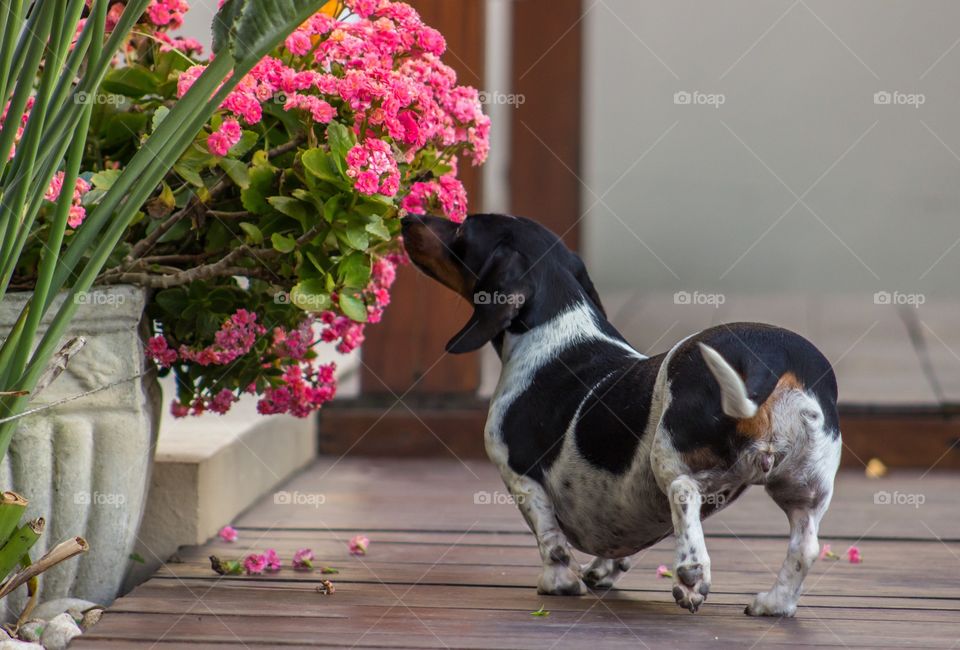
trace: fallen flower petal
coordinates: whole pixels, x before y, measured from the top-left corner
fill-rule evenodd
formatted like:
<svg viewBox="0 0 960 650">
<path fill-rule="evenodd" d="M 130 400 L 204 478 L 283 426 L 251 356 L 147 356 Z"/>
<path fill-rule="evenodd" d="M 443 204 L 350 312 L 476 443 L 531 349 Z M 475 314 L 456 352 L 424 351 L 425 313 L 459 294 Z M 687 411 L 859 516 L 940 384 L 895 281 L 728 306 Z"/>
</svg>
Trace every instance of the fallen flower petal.
<svg viewBox="0 0 960 650">
<path fill-rule="evenodd" d="M 227 525 L 220 530 L 218 534 L 221 539 L 226 542 L 235 542 L 238 538 L 238 533 L 234 527 Z"/>
<path fill-rule="evenodd" d="M 281 561 L 275 550 L 271 548 L 266 550 L 264 557 L 266 564 L 265 569 L 269 571 L 279 571 L 282 565 Z"/>
<path fill-rule="evenodd" d="M 297 550 L 293 557 L 293 568 L 300 570 L 313 568 L 312 562 L 314 558 L 312 550 L 308 548 Z"/>
<path fill-rule="evenodd" d="M 673 576 L 672 572 L 668 568 L 666 565 L 659 565 L 656 570 L 656 574 L 658 578 L 672 578 Z"/>
<path fill-rule="evenodd" d="M 834 560 L 839 559 L 839 556 L 832 552 L 830 544 L 825 544 L 822 548 L 819 555 L 819 559 L 830 559 Z"/>
<path fill-rule="evenodd" d="M 367 550 L 370 542 L 368 538 L 364 535 L 357 535 L 348 542 L 348 547 L 351 554 L 356 555 L 366 555 Z"/>
<path fill-rule="evenodd" d="M 852 546 L 847 549 L 846 554 L 848 558 L 850 563 L 854 564 L 858 564 L 862 562 L 862 557 L 859 548 L 856 546 Z"/>
<path fill-rule="evenodd" d="M 267 566 L 267 560 L 265 556 L 261 554 L 250 554 L 244 559 L 243 564 L 246 571 L 247 575 L 261 575 Z"/>
</svg>

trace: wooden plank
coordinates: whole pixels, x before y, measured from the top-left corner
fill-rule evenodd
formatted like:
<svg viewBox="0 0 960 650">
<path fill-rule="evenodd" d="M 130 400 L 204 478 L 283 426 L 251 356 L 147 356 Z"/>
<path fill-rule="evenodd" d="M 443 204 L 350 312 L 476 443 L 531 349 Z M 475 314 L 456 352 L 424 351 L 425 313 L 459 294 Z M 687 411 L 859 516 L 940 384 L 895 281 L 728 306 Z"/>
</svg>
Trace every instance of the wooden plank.
<svg viewBox="0 0 960 650">
<path fill-rule="evenodd" d="M 395 605 L 399 594 L 405 605 L 414 608 L 478 609 L 534 611 L 542 604 L 552 611 L 584 612 L 593 608 L 598 595 L 616 613 L 637 613 L 639 606 L 635 603 L 671 604 L 664 591 L 615 590 L 579 597 L 543 596 L 528 588 L 417 584 L 398 587 L 382 584 L 340 583 L 333 599 L 306 598 L 315 592 L 315 584 L 307 582 L 293 583 L 267 579 L 222 582 L 212 579 L 154 580 L 142 586 L 112 607 L 111 611 L 160 613 L 185 611 L 184 603 L 191 604 L 202 594 L 205 606 L 215 613 L 241 613 L 258 608 L 259 613 L 266 614 L 275 611 L 309 617 L 315 615 L 337 615 L 349 607 Z M 960 603 L 955 599 L 862 595 L 842 597 L 813 593 L 803 595 L 801 607 L 816 611 L 808 615 L 839 619 L 851 617 L 885 617 L 889 620 L 938 620 L 942 612 L 960 612 Z M 749 599 L 747 595 L 717 592 L 710 595 L 709 604 L 743 606 Z M 727 609 L 710 607 L 699 612 L 708 616 L 727 616 Z"/>
<path fill-rule="evenodd" d="M 943 617 L 934 625 L 904 625 L 902 621 L 849 619 L 835 622 L 812 616 L 790 620 L 751 619 L 742 615 L 736 606 L 727 606 L 727 617 L 692 616 L 674 606 L 643 605 L 634 615 L 622 616 L 601 605 L 586 614 L 552 610 L 550 617 L 536 618 L 527 613 L 481 610 L 410 609 L 401 603 L 391 608 L 366 608 L 357 618 L 323 619 L 321 625 L 311 618 L 289 616 L 216 615 L 204 610 L 201 602 L 189 615 L 172 621 L 168 615 L 107 613 L 101 623 L 86 635 L 88 641 L 105 637 L 145 640 L 163 635 L 167 641 L 214 641 L 250 644 L 306 644 L 331 645 L 343 643 L 390 645 L 397 647 L 501 647 L 526 648 L 581 647 L 585 644 L 603 643 L 604 647 L 636 646 L 639 638 L 648 644 L 681 644 L 691 648 L 711 641 L 711 647 L 743 647 L 742 643 L 761 640 L 799 646 L 843 644 L 850 647 L 881 647 L 916 646 L 919 636 L 922 642 L 948 645 L 956 641 L 957 627 Z M 720 641 L 718 632 L 724 633 L 724 641 Z"/>
</svg>

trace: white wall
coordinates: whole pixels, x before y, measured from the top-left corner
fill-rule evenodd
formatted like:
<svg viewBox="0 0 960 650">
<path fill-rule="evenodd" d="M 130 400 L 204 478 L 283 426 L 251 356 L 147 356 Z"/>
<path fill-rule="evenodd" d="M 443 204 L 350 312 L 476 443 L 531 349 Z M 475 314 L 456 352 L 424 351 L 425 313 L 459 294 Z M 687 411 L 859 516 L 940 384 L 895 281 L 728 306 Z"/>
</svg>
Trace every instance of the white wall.
<svg viewBox="0 0 960 650">
<path fill-rule="evenodd" d="M 587 263 L 602 289 L 798 290 L 915 290 L 957 296 L 960 261 L 960 121 L 960 2 L 924 0 L 692 1 L 586 0 L 584 194 Z M 874 93 L 882 90 L 925 94 L 925 104 L 919 108 L 874 104 Z M 723 93 L 726 103 L 718 107 L 674 104 L 676 91 Z"/>
</svg>

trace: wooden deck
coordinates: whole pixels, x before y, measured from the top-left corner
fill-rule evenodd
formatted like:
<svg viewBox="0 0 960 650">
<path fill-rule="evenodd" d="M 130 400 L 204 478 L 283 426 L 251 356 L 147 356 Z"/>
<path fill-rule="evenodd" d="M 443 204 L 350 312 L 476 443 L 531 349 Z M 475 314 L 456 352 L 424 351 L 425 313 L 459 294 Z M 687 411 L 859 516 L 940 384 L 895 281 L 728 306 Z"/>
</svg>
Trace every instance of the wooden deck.
<svg viewBox="0 0 960 650">
<path fill-rule="evenodd" d="M 344 459 L 321 459 L 282 488 L 296 500 L 324 500 L 321 505 L 279 503 L 269 494 L 237 521 L 240 541 L 185 548 L 153 578 L 110 607 L 100 624 L 75 642 L 71 648 L 376 647 L 407 648 L 738 648 L 767 647 L 960 648 L 960 474 L 896 472 L 881 480 L 866 480 L 861 472 L 842 473 L 820 540 L 840 553 L 855 542 L 866 559 L 863 564 L 824 560 L 814 566 L 796 619 L 749 618 L 741 612 L 754 592 L 769 588 L 785 552 L 786 519 L 758 488 L 706 524 L 713 565 L 713 592 L 699 614 L 692 615 L 674 605 L 668 580 L 655 577 L 658 564 L 671 564 L 672 552 L 669 540 L 637 555 L 634 567 L 613 590 L 581 597 L 546 597 L 535 594 L 538 554 L 518 512 L 503 500 L 504 491 L 491 465 L 480 461 Z M 281 572 L 263 577 L 218 577 L 211 572 L 208 555 L 232 558 L 274 546 L 286 563 Z M 297 572 L 288 567 L 294 550 L 311 546 L 321 566 L 334 566 L 340 573 L 330 576 Z M 366 557 L 350 557 L 345 541 L 361 531 L 372 540 Z M 924 500 L 921 506 L 876 503 L 877 492 L 889 493 L 892 500 Z M 315 590 L 321 577 L 331 577 L 337 591 L 324 596 Z M 550 616 L 530 615 L 543 605 Z"/>
</svg>

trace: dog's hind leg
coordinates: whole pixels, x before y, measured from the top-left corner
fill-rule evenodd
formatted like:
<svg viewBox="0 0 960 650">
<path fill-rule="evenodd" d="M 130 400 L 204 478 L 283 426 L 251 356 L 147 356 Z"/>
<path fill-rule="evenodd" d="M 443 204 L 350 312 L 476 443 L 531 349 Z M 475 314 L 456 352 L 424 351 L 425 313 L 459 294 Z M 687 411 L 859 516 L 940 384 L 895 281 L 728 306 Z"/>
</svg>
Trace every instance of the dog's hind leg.
<svg viewBox="0 0 960 650">
<path fill-rule="evenodd" d="M 618 578 L 630 568 L 631 563 L 629 558 L 610 559 L 599 557 L 595 557 L 592 561 L 586 564 L 581 567 L 583 580 L 588 587 L 604 589 L 612 587 Z"/>
<path fill-rule="evenodd" d="M 543 567 L 538 582 L 538 592 L 542 594 L 559 595 L 582 595 L 587 593 L 587 588 L 576 571 L 570 544 L 561 530 L 557 521 L 552 503 L 544 488 L 536 481 L 528 477 L 517 474 L 505 468 L 500 469 L 507 487 L 530 528 L 536 537 Z"/>
<path fill-rule="evenodd" d="M 746 614 L 754 616 L 780 616 L 791 617 L 795 615 L 804 580 L 819 553 L 818 529 L 819 524 L 829 505 L 833 490 L 833 481 L 839 464 L 841 443 L 838 433 L 833 440 L 827 432 L 819 431 L 814 453 L 795 469 L 791 468 L 767 484 L 766 491 L 786 514 L 790 523 L 790 536 L 787 555 L 779 571 L 776 582 L 769 591 L 758 593 L 751 604 L 744 610 Z"/>
<path fill-rule="evenodd" d="M 670 434 L 661 423 L 656 432 L 651 453 L 652 468 L 658 485 L 668 498 L 676 541 L 674 568 L 674 584 L 672 593 L 678 605 L 695 613 L 706 599 L 710 589 L 711 579 L 711 561 L 706 546 L 701 523 L 701 507 L 703 499 L 699 484 L 691 476 L 691 471 L 673 446 Z"/>
</svg>

